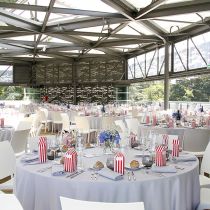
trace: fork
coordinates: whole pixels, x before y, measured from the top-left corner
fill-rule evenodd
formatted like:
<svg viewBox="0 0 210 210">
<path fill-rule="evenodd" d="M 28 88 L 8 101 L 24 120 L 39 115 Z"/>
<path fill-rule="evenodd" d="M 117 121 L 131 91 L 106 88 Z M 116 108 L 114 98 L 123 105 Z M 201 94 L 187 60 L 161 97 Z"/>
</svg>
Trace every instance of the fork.
<svg viewBox="0 0 210 210">
<path fill-rule="evenodd" d="M 133 180 L 136 181 L 136 177 L 135 176 L 134 171 L 132 171 Z"/>
<path fill-rule="evenodd" d="M 127 170 L 128 180 L 131 181 L 131 178 L 129 170 L 128 172 Z"/>
</svg>

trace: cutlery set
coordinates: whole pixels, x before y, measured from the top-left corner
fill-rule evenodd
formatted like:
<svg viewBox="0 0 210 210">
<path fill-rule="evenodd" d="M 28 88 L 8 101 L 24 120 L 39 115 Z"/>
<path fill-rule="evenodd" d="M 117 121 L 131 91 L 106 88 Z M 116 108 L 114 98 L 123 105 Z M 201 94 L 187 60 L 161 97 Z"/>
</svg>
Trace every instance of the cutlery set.
<svg viewBox="0 0 210 210">
<path fill-rule="evenodd" d="M 83 173 L 85 171 L 83 170 L 78 170 L 66 176 L 65 178 L 72 178 L 70 179 L 74 178 L 79 175 Z"/>
<path fill-rule="evenodd" d="M 131 181 L 133 178 L 133 181 L 136 181 L 136 179 L 135 175 L 133 171 L 129 172 L 131 171 L 127 171 L 128 180 Z"/>
</svg>

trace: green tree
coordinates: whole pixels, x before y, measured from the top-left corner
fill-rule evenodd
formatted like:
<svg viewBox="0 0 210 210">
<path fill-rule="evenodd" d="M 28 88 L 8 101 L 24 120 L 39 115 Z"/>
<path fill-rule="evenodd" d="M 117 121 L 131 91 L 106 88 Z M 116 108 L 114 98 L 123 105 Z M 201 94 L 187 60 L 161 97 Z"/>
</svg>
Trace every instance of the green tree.
<svg viewBox="0 0 210 210">
<path fill-rule="evenodd" d="M 1 95 L 0 96 L 1 101 L 2 100 L 22 100 L 23 98 L 23 89 L 22 87 L 10 86 L 6 86 L 8 87 L 3 87 L 2 95 L 0 92 Z"/>
<path fill-rule="evenodd" d="M 153 84 L 149 87 L 144 89 L 144 92 L 143 90 L 145 100 L 150 101 L 163 101 L 164 97 L 164 88 L 163 84 L 159 83 L 155 83 L 157 84 Z"/>
</svg>

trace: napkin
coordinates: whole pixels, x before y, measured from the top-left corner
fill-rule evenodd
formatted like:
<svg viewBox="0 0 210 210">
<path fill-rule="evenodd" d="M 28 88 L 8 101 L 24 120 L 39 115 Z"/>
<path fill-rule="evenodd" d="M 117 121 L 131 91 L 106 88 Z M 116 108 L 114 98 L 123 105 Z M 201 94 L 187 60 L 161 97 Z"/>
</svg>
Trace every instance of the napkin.
<svg viewBox="0 0 210 210">
<path fill-rule="evenodd" d="M 177 171 L 175 167 L 173 166 L 163 166 L 161 167 L 153 165 L 151 169 L 152 172 L 163 173 L 176 173 Z"/>
<path fill-rule="evenodd" d="M 178 157 L 174 157 L 173 160 L 180 162 L 195 161 L 197 160 L 196 156 L 189 154 L 184 154 L 186 155 L 181 155 Z"/>
<path fill-rule="evenodd" d="M 40 156 L 36 155 L 31 154 L 33 155 L 28 155 L 21 158 L 21 162 L 26 163 L 31 163 L 38 162 L 39 161 L 39 157 Z"/>
<path fill-rule="evenodd" d="M 52 165 L 52 167 L 51 172 L 53 176 L 62 176 L 66 174 L 66 171 L 65 173 L 64 168 L 62 164 L 56 164 Z"/>
<path fill-rule="evenodd" d="M 102 176 L 115 181 L 123 179 L 123 176 L 122 175 L 110 170 L 111 169 L 105 168 L 101 169 L 99 172 L 98 170 L 98 174 Z"/>
</svg>

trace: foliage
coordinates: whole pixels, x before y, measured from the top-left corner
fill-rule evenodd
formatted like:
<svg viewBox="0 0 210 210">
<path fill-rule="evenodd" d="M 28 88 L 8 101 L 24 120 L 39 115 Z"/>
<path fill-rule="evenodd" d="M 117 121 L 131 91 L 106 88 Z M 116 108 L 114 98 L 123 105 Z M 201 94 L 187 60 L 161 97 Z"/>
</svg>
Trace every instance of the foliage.
<svg viewBox="0 0 210 210">
<path fill-rule="evenodd" d="M 210 98 L 210 76 L 208 75 L 204 75 L 194 78 L 185 78 L 178 80 L 176 84 L 171 85 L 170 98 L 170 100 L 177 101 L 204 101 L 208 102 Z"/>
<path fill-rule="evenodd" d="M 131 85 L 130 90 L 130 100 L 133 101 L 162 101 L 164 97 L 164 89 L 163 82 L 146 82 L 148 83 L 143 83 L 135 84 Z"/>
<path fill-rule="evenodd" d="M 144 96 L 147 101 L 163 101 L 164 97 L 164 89 L 163 84 L 159 83 L 155 84 L 153 84 L 153 85 L 149 87 L 144 89 L 143 94 L 144 92 Z"/>
<path fill-rule="evenodd" d="M 210 101 L 210 75 L 202 75 L 202 76 L 187 78 L 177 79 L 175 84 L 171 84 L 170 87 L 170 95 L 169 100 L 172 101 Z M 160 81 L 156 82 L 152 82 L 133 84 L 130 87 L 130 100 L 133 101 L 163 101 L 164 95 L 164 85 L 163 81 Z"/>
<path fill-rule="evenodd" d="M 22 87 L 11 86 L 7 86 L 5 87 L 0 87 L 0 100 L 22 100 L 23 98 L 23 94 L 24 96 L 23 92 L 24 92 Z"/>
</svg>

